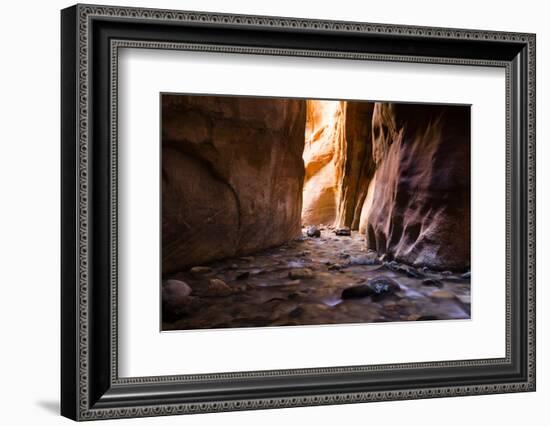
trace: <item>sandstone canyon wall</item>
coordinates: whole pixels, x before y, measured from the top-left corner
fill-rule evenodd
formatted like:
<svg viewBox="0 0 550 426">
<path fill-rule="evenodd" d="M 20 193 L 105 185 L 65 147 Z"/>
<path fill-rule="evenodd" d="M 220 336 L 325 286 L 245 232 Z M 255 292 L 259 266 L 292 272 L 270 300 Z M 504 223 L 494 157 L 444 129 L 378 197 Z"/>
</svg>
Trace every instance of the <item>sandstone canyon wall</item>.
<svg viewBox="0 0 550 426">
<path fill-rule="evenodd" d="M 398 261 L 418 266 L 427 266 L 434 269 L 467 270 L 470 266 L 470 110 L 468 106 L 453 106 L 377 103 L 374 108 L 372 123 L 372 156 L 376 170 L 362 209 L 360 231 L 366 233 L 367 247 Z"/>
<path fill-rule="evenodd" d="M 163 273 L 169 273 L 220 258 L 249 254 L 257 250 L 284 243 L 300 234 L 304 173 L 303 154 L 306 114 L 306 101 L 289 99 L 236 98 L 231 97 L 162 95 L 162 255 Z"/>
<path fill-rule="evenodd" d="M 302 220 L 304 225 L 313 225 L 324 224 L 339 227 L 347 226 L 353 229 L 358 229 L 361 210 L 374 169 L 371 151 L 371 127 L 374 104 L 369 102 L 307 100 L 307 117 L 304 155 L 305 173 Z"/>
</svg>

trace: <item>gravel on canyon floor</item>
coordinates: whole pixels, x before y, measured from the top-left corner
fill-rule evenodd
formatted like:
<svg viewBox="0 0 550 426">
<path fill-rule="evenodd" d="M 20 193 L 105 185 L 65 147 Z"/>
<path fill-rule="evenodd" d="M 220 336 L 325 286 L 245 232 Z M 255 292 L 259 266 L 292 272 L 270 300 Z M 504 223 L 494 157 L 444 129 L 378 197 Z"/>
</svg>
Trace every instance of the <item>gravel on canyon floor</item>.
<svg viewBox="0 0 550 426">
<path fill-rule="evenodd" d="M 458 319 L 470 319 L 470 273 L 438 272 L 404 265 L 394 261 L 381 262 L 375 253 L 366 251 L 364 237 L 355 231 L 337 230 L 321 227 L 304 229 L 303 236 L 278 247 L 261 251 L 253 255 L 227 259 L 193 267 L 165 278 L 163 289 L 163 330 L 209 329 L 218 328 L 331 324 Z"/>
</svg>

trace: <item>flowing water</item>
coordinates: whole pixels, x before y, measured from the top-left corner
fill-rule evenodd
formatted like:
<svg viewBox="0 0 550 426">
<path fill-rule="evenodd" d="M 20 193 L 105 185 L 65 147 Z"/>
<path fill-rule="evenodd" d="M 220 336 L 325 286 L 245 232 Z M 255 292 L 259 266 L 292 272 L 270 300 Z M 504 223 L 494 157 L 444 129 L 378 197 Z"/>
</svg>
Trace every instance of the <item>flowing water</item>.
<svg viewBox="0 0 550 426">
<path fill-rule="evenodd" d="M 430 271 L 426 268 L 413 268 L 393 262 L 380 262 L 365 250 L 364 236 L 354 231 L 350 236 L 337 236 L 330 228 L 323 228 L 319 238 L 304 236 L 281 246 L 264 250 L 253 255 L 214 262 L 166 277 L 185 282 L 191 289 L 190 296 L 182 298 L 176 309 L 164 307 L 163 330 L 182 330 L 191 329 L 360 323 L 402 321 L 461 319 L 470 319 L 470 277 L 458 273 Z M 343 298 L 342 293 L 345 289 L 366 284 L 382 277 L 389 278 L 399 286 L 397 291 L 375 297 L 371 296 Z"/>
</svg>

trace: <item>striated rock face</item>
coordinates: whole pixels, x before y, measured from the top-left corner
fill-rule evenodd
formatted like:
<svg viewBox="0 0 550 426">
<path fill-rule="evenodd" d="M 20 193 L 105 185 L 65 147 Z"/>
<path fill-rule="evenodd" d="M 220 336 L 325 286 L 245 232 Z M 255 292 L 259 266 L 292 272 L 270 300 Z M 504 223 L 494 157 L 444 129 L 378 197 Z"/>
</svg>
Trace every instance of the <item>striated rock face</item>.
<svg viewBox="0 0 550 426">
<path fill-rule="evenodd" d="M 373 159 L 376 165 L 376 172 L 369 185 L 369 191 L 362 208 L 360 230 L 367 235 L 367 247 L 402 262 L 418 266 L 425 265 L 434 269 L 465 270 L 470 266 L 470 107 L 431 105 L 376 103 L 373 116 Z"/>
<path fill-rule="evenodd" d="M 304 152 L 305 174 L 302 219 L 303 225 L 328 224 L 338 227 L 348 226 L 354 229 L 358 229 L 361 210 L 370 179 L 374 171 L 371 152 L 371 123 L 374 103 L 365 102 L 307 100 L 307 110 L 306 139 Z"/>
<path fill-rule="evenodd" d="M 299 235 L 301 226 L 302 188 L 304 177 L 303 153 L 306 112 L 305 100 L 288 99 L 236 98 L 232 97 L 162 95 L 162 259 L 163 273 L 169 273 L 220 258 L 248 254 L 258 250 L 283 243 Z"/>
</svg>

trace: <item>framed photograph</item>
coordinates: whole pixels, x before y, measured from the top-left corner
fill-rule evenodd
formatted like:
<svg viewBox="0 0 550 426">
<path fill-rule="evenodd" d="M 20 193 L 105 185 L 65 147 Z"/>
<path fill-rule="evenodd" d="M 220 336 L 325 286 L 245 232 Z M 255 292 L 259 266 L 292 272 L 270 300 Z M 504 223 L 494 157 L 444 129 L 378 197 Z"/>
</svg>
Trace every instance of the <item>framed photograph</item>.
<svg viewBox="0 0 550 426">
<path fill-rule="evenodd" d="M 535 34 L 531 34 L 87 5 L 76 5 L 61 11 L 62 87 L 62 341 L 61 414 L 74 420 L 84 420 L 535 391 Z"/>
</svg>

